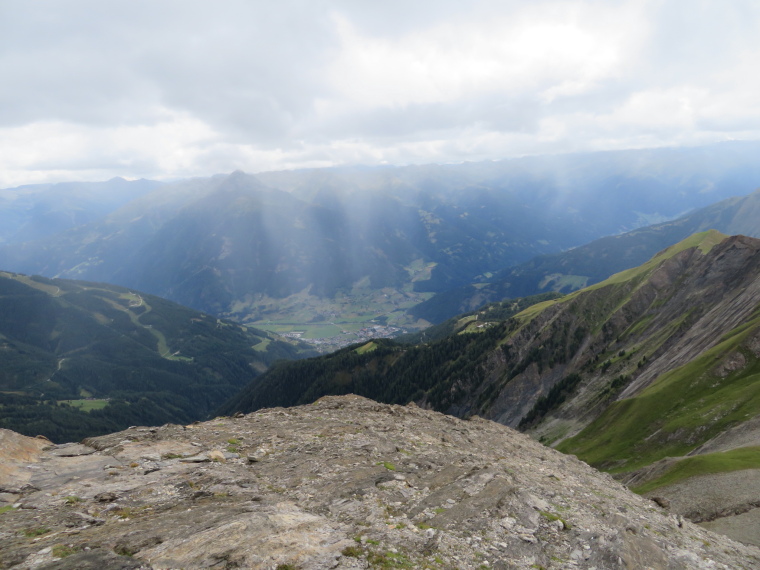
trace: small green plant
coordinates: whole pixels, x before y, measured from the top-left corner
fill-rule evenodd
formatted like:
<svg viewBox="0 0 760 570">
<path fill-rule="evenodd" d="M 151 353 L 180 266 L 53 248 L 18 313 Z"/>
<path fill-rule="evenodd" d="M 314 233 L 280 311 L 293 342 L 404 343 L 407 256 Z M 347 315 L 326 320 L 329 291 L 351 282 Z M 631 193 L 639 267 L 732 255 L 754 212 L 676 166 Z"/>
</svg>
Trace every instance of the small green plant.
<svg viewBox="0 0 760 570">
<path fill-rule="evenodd" d="M 367 553 L 367 560 L 371 567 L 388 568 L 414 568 L 414 566 L 407 556 L 401 553 L 387 552 L 383 553 L 379 552 L 371 551 Z"/>
<path fill-rule="evenodd" d="M 276 568 L 276 570 L 297 570 L 297 567 L 293 565 L 285 563 L 286 564 L 279 564 Z"/>
<path fill-rule="evenodd" d="M 162 459 L 167 460 L 175 459 L 179 459 L 185 457 L 181 454 L 173 453 L 167 453 L 162 455 Z"/>
<path fill-rule="evenodd" d="M 77 549 L 71 546 L 62 544 L 58 544 L 53 547 L 52 552 L 52 556 L 56 558 L 64 558 L 73 554 L 77 552 Z"/>
<path fill-rule="evenodd" d="M 557 514 L 546 511 L 540 511 L 540 514 L 550 522 L 556 521 L 560 521 L 562 523 L 565 530 L 570 530 L 573 526 Z"/>
<path fill-rule="evenodd" d="M 361 547 L 355 546 L 346 546 L 341 552 L 342 556 L 358 558 L 362 557 L 365 551 Z"/>
<path fill-rule="evenodd" d="M 114 515 L 122 519 L 128 519 L 134 517 L 137 513 L 135 510 L 129 507 L 125 507 L 112 511 Z"/>
<path fill-rule="evenodd" d="M 83 501 L 82 500 L 81 498 L 77 496 L 65 496 L 64 499 L 65 504 L 70 505 L 74 505 L 79 503 Z"/>
<path fill-rule="evenodd" d="M 416 524 L 417 528 L 422 529 L 420 530 L 425 530 L 433 528 L 435 528 L 425 522 L 420 522 Z"/>
<path fill-rule="evenodd" d="M 35 528 L 28 528 L 23 531 L 24 536 L 29 537 L 35 537 L 43 535 L 49 533 L 51 529 L 44 527 L 39 527 Z"/>
<path fill-rule="evenodd" d="M 386 461 L 382 462 L 378 462 L 377 465 L 382 465 L 387 469 L 391 471 L 396 471 L 396 468 L 394 464 L 390 462 Z"/>
<path fill-rule="evenodd" d="M 434 513 L 438 514 L 442 513 L 446 511 L 446 509 L 442 507 L 437 507 L 439 508 L 434 509 Z"/>
<path fill-rule="evenodd" d="M 13 506 L 9 505 L 8 506 L 0 507 L 0 514 L 11 511 L 15 510 Z"/>
</svg>

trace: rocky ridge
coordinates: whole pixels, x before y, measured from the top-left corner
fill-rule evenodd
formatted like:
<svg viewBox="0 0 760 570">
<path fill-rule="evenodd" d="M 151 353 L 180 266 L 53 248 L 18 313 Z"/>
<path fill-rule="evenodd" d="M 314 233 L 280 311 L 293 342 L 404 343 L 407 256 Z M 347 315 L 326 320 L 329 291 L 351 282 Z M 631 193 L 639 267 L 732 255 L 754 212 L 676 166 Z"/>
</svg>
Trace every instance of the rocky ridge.
<svg viewBox="0 0 760 570">
<path fill-rule="evenodd" d="M 140 427 L 74 444 L 54 445 L 6 431 L 0 432 L 0 505 L 0 566 L 4 568 L 280 568 L 638 568 L 751 568 L 760 566 L 760 550 L 705 530 L 643 498 L 571 456 L 554 451 L 509 428 L 476 417 L 467 421 L 411 406 L 384 405 L 356 396 L 325 397 L 311 405 L 288 409 L 277 408 L 185 426 Z"/>
</svg>

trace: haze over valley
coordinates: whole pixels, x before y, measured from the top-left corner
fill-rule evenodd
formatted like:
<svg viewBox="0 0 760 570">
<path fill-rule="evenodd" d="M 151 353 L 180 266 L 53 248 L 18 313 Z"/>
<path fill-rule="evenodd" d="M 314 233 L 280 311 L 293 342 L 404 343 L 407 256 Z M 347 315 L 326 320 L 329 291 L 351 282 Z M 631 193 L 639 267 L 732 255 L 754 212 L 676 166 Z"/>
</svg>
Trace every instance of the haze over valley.
<svg viewBox="0 0 760 570">
<path fill-rule="evenodd" d="M 5 217 L 9 222 L 0 251 L 0 266 L 19 273 L 111 283 L 158 295 L 198 310 L 310 342 L 325 351 L 368 338 L 415 331 L 488 301 L 554 290 L 568 292 L 638 263 L 670 244 L 707 227 L 756 235 L 751 228 L 725 217 L 699 223 L 678 222 L 679 229 L 645 246 L 630 245 L 637 257 L 615 256 L 609 268 L 601 260 L 567 275 L 555 268 L 544 269 L 530 283 L 510 288 L 501 284 L 504 275 L 541 254 L 572 255 L 571 250 L 603 236 L 615 235 L 698 210 L 720 200 L 749 192 L 760 171 L 754 159 L 760 146 L 754 143 L 724 143 L 710 147 L 570 155 L 450 165 L 329 169 L 247 174 L 242 172 L 164 184 L 116 179 L 104 184 L 107 191 L 135 193 L 134 199 L 113 200 L 110 212 L 103 212 L 104 206 L 81 199 L 72 205 L 73 196 L 93 191 L 89 185 L 23 187 L 8 193 Z M 461 286 L 472 292 L 468 302 L 456 297 Z M 53 231 L 47 219 L 59 219 Z"/>
</svg>

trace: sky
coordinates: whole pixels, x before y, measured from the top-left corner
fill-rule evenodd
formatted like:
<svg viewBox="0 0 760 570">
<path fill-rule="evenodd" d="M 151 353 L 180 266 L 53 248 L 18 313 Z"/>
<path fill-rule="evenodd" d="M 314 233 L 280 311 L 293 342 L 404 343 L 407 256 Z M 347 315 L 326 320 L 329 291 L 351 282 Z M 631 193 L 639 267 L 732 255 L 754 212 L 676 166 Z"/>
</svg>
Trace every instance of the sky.
<svg viewBox="0 0 760 570">
<path fill-rule="evenodd" d="M 112 177 L 166 179 L 204 176 L 241 169 L 247 172 L 351 164 L 453 163 L 541 154 L 701 144 L 720 140 L 760 140 L 760 3 L 755 0 L 468 0 L 334 0 L 0 0 L 0 187 L 69 180 L 104 180 Z"/>
</svg>

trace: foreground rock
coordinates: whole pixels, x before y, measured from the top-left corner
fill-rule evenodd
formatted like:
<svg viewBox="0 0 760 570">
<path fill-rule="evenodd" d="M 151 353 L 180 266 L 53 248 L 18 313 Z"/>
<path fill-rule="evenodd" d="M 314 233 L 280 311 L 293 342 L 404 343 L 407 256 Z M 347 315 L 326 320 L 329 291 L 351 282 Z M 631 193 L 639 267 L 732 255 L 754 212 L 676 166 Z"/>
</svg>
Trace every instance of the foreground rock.
<svg viewBox="0 0 760 570">
<path fill-rule="evenodd" d="M 290 409 L 270 409 L 244 416 L 192 425 L 137 428 L 75 444 L 45 447 L 5 432 L 18 443 L 1 448 L 3 504 L 16 506 L 0 515 L 0 566 L 7 568 L 535 568 L 751 568 L 760 566 L 760 551 L 705 530 L 667 512 L 572 457 L 555 452 L 506 427 L 483 420 L 464 421 L 414 407 L 390 406 L 353 396 L 324 398 L 312 405 Z M 28 450 L 15 457 L 12 449 Z"/>
</svg>

